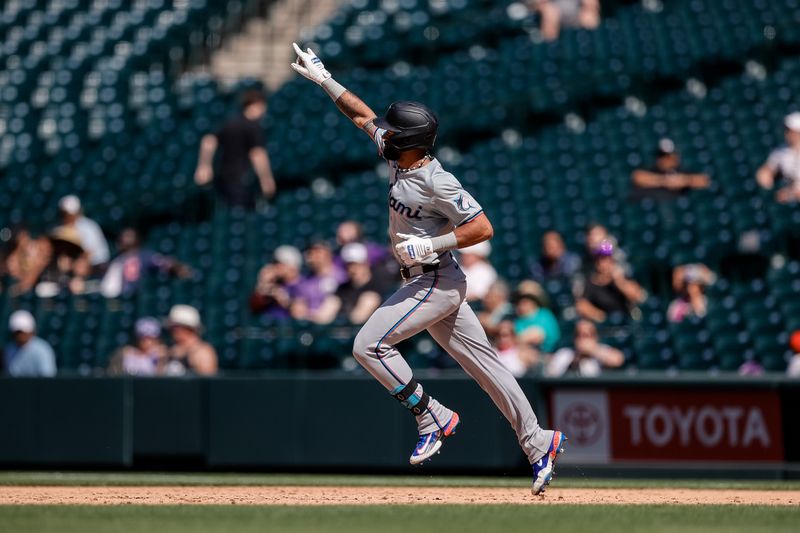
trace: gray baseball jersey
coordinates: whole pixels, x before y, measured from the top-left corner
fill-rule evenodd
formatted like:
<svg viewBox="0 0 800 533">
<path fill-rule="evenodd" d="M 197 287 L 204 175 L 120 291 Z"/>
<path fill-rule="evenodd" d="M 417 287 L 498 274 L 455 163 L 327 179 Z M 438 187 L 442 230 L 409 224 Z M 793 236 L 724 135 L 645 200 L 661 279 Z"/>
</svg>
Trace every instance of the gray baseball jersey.
<svg viewBox="0 0 800 533">
<path fill-rule="evenodd" d="M 452 174 L 444 170 L 438 160 L 434 159 L 425 166 L 412 171 L 399 170 L 395 162 L 390 164 L 389 195 L 389 226 L 391 246 L 397 260 L 401 261 L 394 250 L 395 245 L 404 240 L 396 235 L 400 233 L 424 237 L 435 237 L 452 231 L 455 227 L 469 222 L 483 212 L 481 207 Z M 438 261 L 434 255 L 420 259 L 418 263 L 430 264 Z"/>
<path fill-rule="evenodd" d="M 466 278 L 450 252 L 434 257 L 425 258 L 425 262 L 438 264 L 438 269 L 411 278 L 373 313 L 354 340 L 353 356 L 392 394 L 396 394 L 409 384 L 413 376 L 412 370 L 395 347 L 397 343 L 426 329 L 436 340 L 489 395 L 514 428 L 521 446 L 532 464 L 546 453 L 554 433 L 540 427 L 531 405 L 513 376 L 500 362 L 475 314 L 465 301 Z M 433 159 L 426 166 L 410 171 L 401 171 L 392 163 L 388 201 L 392 247 L 403 240 L 395 234 L 403 233 L 421 237 L 433 237 L 452 231 L 454 227 L 468 223 L 482 213 L 480 205 L 461 185 L 453 175 L 445 171 L 437 160 Z M 420 435 L 444 428 L 454 413 L 428 394 L 430 400 L 426 409 L 416 417 Z M 415 391 L 417 398 L 423 395 L 423 387 L 419 383 Z M 376 141 L 381 148 L 380 129 L 376 135 Z"/>
</svg>

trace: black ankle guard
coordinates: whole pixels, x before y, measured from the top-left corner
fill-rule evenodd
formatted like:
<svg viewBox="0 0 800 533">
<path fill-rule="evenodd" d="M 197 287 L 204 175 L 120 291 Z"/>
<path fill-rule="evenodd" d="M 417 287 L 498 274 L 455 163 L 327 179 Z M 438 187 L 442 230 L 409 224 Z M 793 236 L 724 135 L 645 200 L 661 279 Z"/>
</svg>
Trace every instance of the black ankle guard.
<svg viewBox="0 0 800 533">
<path fill-rule="evenodd" d="M 417 396 L 415 393 L 418 385 L 416 381 L 412 378 L 410 382 L 405 386 L 400 386 L 392 392 L 392 395 L 403 405 L 415 415 L 421 415 L 427 408 L 431 398 L 423 391 L 422 396 Z"/>
</svg>

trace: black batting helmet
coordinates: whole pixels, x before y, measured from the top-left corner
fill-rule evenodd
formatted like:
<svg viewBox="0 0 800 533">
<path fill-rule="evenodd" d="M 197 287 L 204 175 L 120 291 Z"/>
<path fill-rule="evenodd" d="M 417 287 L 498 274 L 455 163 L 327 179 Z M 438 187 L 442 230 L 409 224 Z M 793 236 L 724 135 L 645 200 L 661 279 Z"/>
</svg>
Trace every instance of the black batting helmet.
<svg viewBox="0 0 800 533">
<path fill-rule="evenodd" d="M 384 117 L 375 118 L 374 124 L 379 127 L 395 134 L 388 138 L 385 143 L 401 151 L 417 148 L 423 148 L 427 150 L 433 147 L 436 139 L 438 128 L 438 119 L 433 111 L 423 104 L 411 101 L 399 101 L 390 105 Z"/>
</svg>

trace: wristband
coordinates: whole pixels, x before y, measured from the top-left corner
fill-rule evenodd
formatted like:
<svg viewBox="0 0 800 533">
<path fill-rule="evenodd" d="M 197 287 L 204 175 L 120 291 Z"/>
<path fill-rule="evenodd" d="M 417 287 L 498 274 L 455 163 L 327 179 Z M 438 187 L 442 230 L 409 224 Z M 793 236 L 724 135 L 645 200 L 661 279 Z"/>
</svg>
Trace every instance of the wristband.
<svg viewBox="0 0 800 533">
<path fill-rule="evenodd" d="M 329 95 L 334 102 L 339 99 L 339 98 L 346 90 L 342 85 L 337 82 L 332 78 L 329 78 L 322 82 L 321 86 L 325 92 Z"/>
<path fill-rule="evenodd" d="M 432 246 L 434 252 L 438 252 L 442 251 L 451 250 L 458 248 L 458 244 L 457 239 L 454 232 L 449 232 L 447 234 L 431 238 L 431 242 Z"/>
</svg>

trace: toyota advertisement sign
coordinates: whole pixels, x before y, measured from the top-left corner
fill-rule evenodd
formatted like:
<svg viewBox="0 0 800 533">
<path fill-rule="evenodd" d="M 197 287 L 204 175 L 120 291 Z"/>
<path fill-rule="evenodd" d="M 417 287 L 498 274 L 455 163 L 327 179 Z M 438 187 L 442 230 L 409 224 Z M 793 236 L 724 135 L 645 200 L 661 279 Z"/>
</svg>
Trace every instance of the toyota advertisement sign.
<svg viewBox="0 0 800 533">
<path fill-rule="evenodd" d="M 562 429 L 569 438 L 570 453 L 563 455 L 564 462 L 583 463 L 607 463 L 613 461 L 694 461 L 713 462 L 750 461 L 755 462 L 784 461 L 780 400 L 775 391 L 748 391 L 744 394 L 726 391 L 691 392 L 683 390 L 655 389 L 582 390 L 556 390 L 551 392 L 551 415 L 556 427 Z"/>
</svg>

